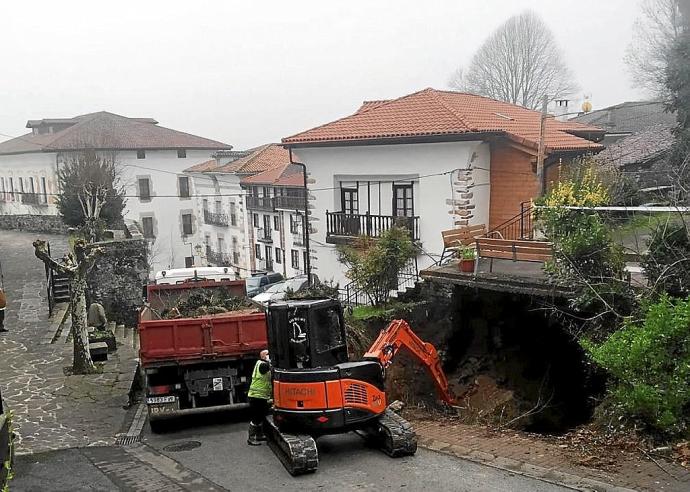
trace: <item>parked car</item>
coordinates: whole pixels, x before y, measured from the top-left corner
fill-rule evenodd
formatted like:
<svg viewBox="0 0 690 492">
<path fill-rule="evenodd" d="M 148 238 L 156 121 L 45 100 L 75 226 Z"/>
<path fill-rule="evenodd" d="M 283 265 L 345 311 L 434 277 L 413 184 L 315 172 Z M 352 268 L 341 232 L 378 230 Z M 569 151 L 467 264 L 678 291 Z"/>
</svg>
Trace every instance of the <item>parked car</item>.
<svg viewBox="0 0 690 492">
<path fill-rule="evenodd" d="M 302 290 L 308 286 L 308 280 L 306 276 L 299 276 L 285 281 L 274 284 L 261 293 L 253 297 L 252 300 L 260 304 L 264 305 L 270 302 L 284 300 L 288 289 L 294 292 Z"/>
<path fill-rule="evenodd" d="M 247 296 L 251 298 L 256 295 L 265 291 L 270 286 L 284 280 L 282 274 L 270 272 L 272 273 L 265 273 L 255 274 L 252 276 L 245 279 L 246 283 Z"/>
</svg>

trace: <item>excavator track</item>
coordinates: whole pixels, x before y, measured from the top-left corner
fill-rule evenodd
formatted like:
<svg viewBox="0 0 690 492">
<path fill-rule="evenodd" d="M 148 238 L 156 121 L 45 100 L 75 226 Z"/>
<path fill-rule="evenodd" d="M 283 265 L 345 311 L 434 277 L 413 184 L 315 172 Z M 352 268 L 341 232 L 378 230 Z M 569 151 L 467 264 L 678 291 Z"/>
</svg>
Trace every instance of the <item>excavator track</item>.
<svg viewBox="0 0 690 492">
<path fill-rule="evenodd" d="M 270 414 L 265 421 L 265 431 L 269 446 L 285 467 L 290 474 L 294 476 L 314 472 L 318 466 L 318 452 L 315 440 L 310 435 L 302 434 L 289 434 L 281 432 L 273 421 L 273 417 Z"/>
<path fill-rule="evenodd" d="M 378 419 L 375 425 L 366 431 L 369 436 L 375 441 L 382 451 L 392 457 L 398 457 L 414 455 L 417 449 L 417 436 L 410 423 L 388 408 Z"/>
</svg>

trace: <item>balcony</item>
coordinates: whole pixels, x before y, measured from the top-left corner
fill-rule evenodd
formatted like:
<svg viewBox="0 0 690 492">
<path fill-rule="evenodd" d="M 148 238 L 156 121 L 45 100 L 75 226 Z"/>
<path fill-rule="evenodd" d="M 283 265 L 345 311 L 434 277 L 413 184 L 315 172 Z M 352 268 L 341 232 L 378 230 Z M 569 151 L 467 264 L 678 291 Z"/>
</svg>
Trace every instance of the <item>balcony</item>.
<svg viewBox="0 0 690 492">
<path fill-rule="evenodd" d="M 274 204 L 276 209 L 287 210 L 296 210 L 303 211 L 305 203 L 304 202 L 304 196 L 276 196 L 274 199 Z"/>
<path fill-rule="evenodd" d="M 207 247 L 206 252 L 207 261 L 212 264 L 216 266 L 232 266 L 229 255 L 221 252 L 214 251 Z"/>
<path fill-rule="evenodd" d="M 257 230 L 257 234 L 256 239 L 261 242 L 266 243 L 271 243 L 273 242 L 272 238 L 271 229 L 260 228 Z"/>
<path fill-rule="evenodd" d="M 407 228 L 413 241 L 419 240 L 419 217 L 408 217 L 388 216 L 365 214 L 347 214 L 340 212 L 330 212 L 326 212 L 327 231 L 326 242 L 333 244 L 347 243 L 353 238 L 364 236 L 376 238 L 381 236 L 384 232 L 395 226 Z"/>
<path fill-rule="evenodd" d="M 246 196 L 247 204 L 247 208 L 251 210 L 268 211 L 275 211 L 274 203 L 274 199 L 272 197 L 252 196 Z"/>
<path fill-rule="evenodd" d="M 304 235 L 300 232 L 293 234 L 293 246 L 302 247 L 300 246 L 305 246 L 305 240 Z"/>
<path fill-rule="evenodd" d="M 228 217 L 226 214 L 218 213 L 214 213 L 204 208 L 204 222 L 207 224 L 215 225 L 223 227 L 228 227 Z"/>
</svg>

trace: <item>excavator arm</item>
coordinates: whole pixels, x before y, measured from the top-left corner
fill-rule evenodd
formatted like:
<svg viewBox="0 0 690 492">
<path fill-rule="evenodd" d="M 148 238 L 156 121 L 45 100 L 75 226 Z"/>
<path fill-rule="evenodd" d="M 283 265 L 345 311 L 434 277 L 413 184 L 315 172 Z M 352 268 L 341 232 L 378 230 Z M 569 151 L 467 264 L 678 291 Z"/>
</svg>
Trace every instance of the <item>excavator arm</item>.
<svg viewBox="0 0 690 492">
<path fill-rule="evenodd" d="M 423 364 L 430 374 L 436 386 L 442 400 L 449 404 L 455 404 L 455 399 L 450 391 L 447 379 L 443 370 L 436 350 L 434 346 L 421 340 L 412 330 L 408 323 L 404 320 L 393 320 L 388 326 L 381 331 L 378 337 L 364 356 L 365 359 L 377 359 L 385 369 L 389 367 L 400 348 L 404 347 Z"/>
</svg>

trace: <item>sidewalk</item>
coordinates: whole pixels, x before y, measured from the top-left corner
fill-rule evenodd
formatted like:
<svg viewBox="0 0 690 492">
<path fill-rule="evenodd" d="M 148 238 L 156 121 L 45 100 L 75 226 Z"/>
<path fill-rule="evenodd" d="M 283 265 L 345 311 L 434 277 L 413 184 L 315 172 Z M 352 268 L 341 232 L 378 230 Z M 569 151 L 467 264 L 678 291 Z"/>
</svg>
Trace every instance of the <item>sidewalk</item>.
<svg viewBox="0 0 690 492">
<path fill-rule="evenodd" d="M 66 307 L 56 309 L 53 318 L 48 318 L 44 268 L 42 263 L 33 256 L 31 242 L 39 235 L 12 231 L 3 231 L 0 238 L 5 285 L 8 296 L 8 306 L 6 324 L 10 331 L 0 337 L 0 388 L 8 408 L 14 413 L 15 431 L 18 435 L 16 450 L 17 454 L 33 453 L 70 447 L 112 444 L 123 425 L 126 413 L 127 397 L 136 365 L 136 352 L 132 346 L 131 330 L 127 339 L 120 335 L 118 351 L 103 366 L 103 373 L 85 376 L 66 376 L 64 369 L 72 364 L 72 344 L 68 337 L 70 326 L 69 320 L 61 326 Z M 57 257 L 66 247 L 66 237 L 50 236 L 51 248 Z"/>
<path fill-rule="evenodd" d="M 658 459 L 656 464 L 631 453 L 621 452 L 620 457 L 606 471 L 583 466 L 577 462 L 583 458 L 576 450 L 572 450 L 517 431 L 494 431 L 488 428 L 445 421 L 421 419 L 411 420 L 419 438 L 420 446 L 436 451 L 551 482 L 563 484 L 580 490 L 638 490 L 684 492 L 690 491 L 690 471 L 671 463 Z"/>
</svg>

